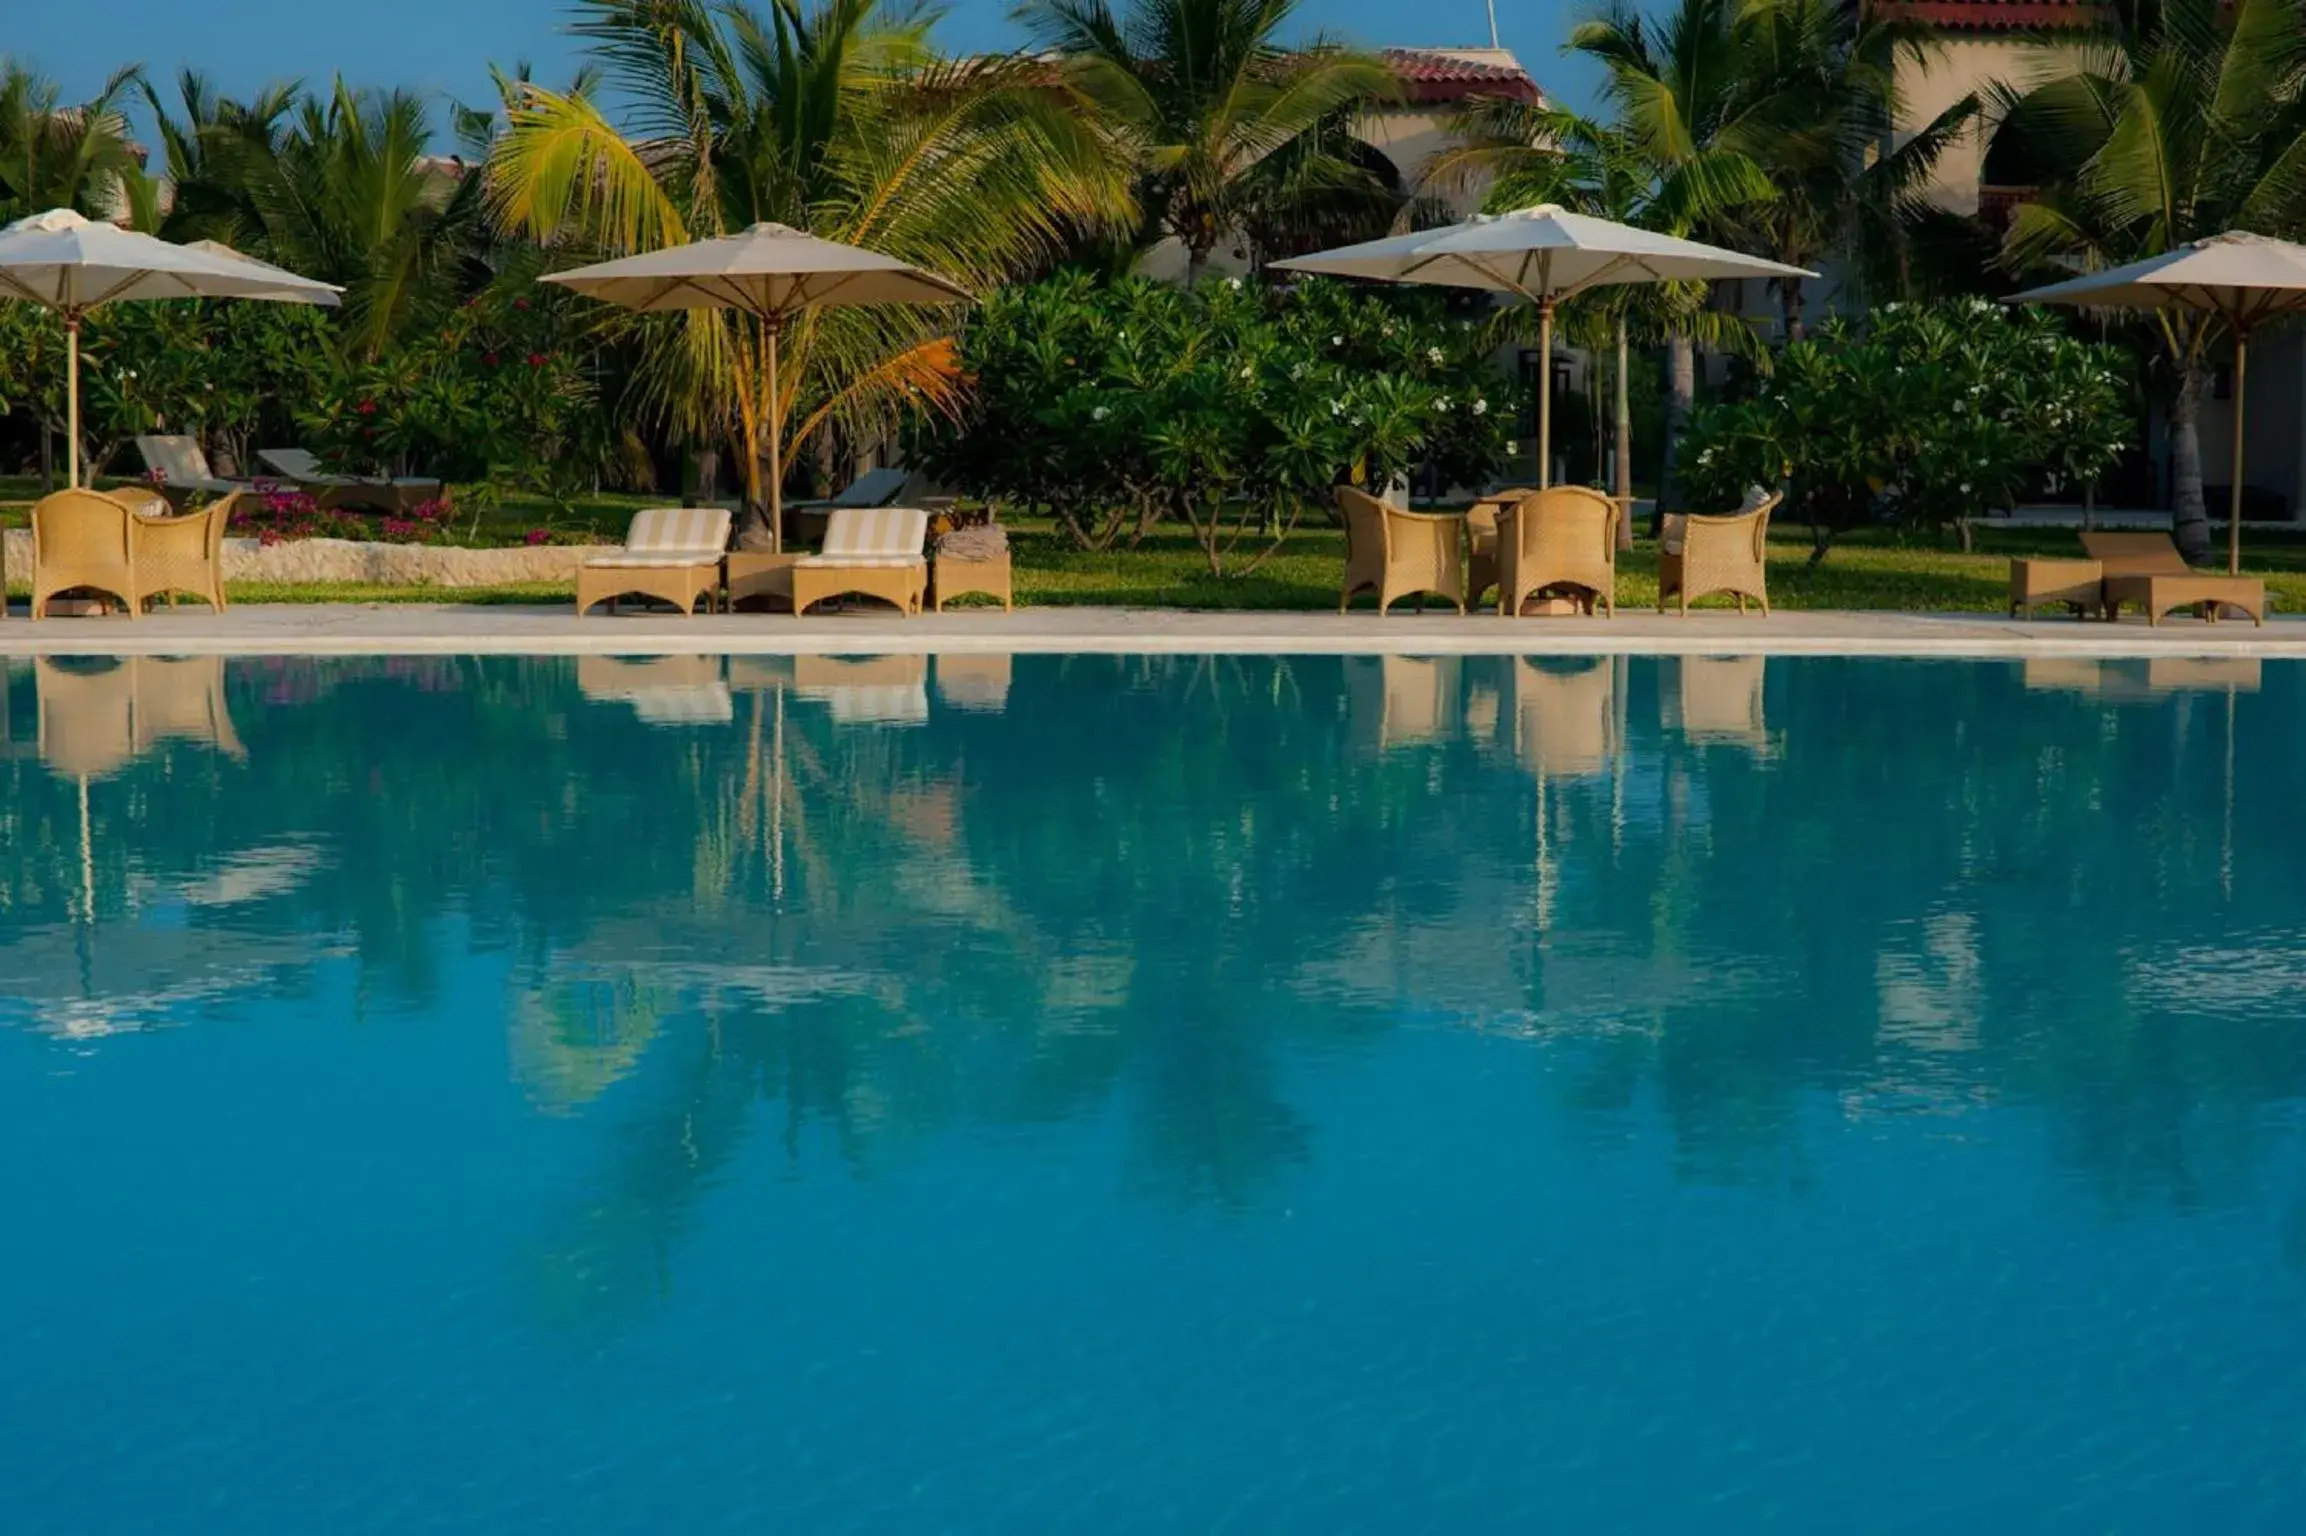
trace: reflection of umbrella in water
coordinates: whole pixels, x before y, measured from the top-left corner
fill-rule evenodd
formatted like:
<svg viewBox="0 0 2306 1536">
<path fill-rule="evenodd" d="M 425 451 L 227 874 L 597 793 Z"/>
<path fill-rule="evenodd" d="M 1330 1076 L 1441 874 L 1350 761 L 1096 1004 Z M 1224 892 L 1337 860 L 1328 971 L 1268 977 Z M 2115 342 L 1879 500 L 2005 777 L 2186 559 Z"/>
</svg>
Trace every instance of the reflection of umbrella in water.
<svg viewBox="0 0 2306 1536">
<path fill-rule="evenodd" d="M 150 657 L 90 661 L 41 658 L 34 664 L 38 710 L 38 749 L 43 763 L 60 776 L 78 781 L 83 918 L 93 921 L 93 854 L 89 783 L 118 772 L 163 740 L 182 739 L 210 745 L 234 758 L 245 757 L 226 704 L 222 656 L 174 658 Z"/>
</svg>

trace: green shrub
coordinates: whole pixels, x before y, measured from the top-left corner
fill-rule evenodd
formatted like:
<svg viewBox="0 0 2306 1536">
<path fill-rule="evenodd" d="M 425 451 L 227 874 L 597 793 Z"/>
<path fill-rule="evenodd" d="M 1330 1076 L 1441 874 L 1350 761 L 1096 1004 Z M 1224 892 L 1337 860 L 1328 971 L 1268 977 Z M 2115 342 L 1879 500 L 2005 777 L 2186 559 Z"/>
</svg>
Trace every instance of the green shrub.
<svg viewBox="0 0 2306 1536">
<path fill-rule="evenodd" d="M 1366 294 L 1316 280 L 1283 291 L 1230 279 L 1186 291 L 1135 277 L 1107 282 L 1067 275 L 991 294 L 961 342 L 970 395 L 960 417 L 925 429 L 915 449 L 924 467 L 964 492 L 1053 517 L 1083 549 L 1101 549 L 1172 519 L 1190 525 L 1213 574 L 1246 545 L 1256 549 L 1243 574 L 1276 549 L 1309 505 L 1326 506 L 1337 483 L 1383 484 L 1423 463 L 1464 484 L 1486 480 L 1509 452 L 1516 399 L 1472 321 L 1450 321 L 1437 294 Z"/>
<path fill-rule="evenodd" d="M 1731 507 L 1749 485 L 1786 487 L 1789 515 L 1812 526 L 1821 556 L 1836 533 L 1879 521 L 1914 530 L 1942 529 L 1989 509 L 2011 507 L 2032 484 L 2089 484 L 2113 465 L 2132 432 L 2135 408 L 2120 350 L 2077 340 L 2049 315 L 1975 299 L 1935 305 L 1885 305 L 1861 328 L 1837 320 L 1781 352 L 1772 376 L 1749 398 L 1700 406 L 1680 451 L 1679 471 L 1698 506 Z"/>
</svg>

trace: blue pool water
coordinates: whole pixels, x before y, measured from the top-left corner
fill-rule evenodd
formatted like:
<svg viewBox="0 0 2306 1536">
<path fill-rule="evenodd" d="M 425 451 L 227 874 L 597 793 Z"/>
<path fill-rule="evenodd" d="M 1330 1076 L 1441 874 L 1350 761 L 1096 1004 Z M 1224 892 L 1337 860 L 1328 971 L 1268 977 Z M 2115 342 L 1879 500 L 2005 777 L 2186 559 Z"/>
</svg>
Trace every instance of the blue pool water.
<svg viewBox="0 0 2306 1536">
<path fill-rule="evenodd" d="M 2306 1501 L 2306 667 L 2245 664 L 1021 658 L 825 662 L 666 660 L 12 663 L 0 722 L 0 1530 L 28 1533 L 533 1531 L 2298 1531 Z"/>
</svg>

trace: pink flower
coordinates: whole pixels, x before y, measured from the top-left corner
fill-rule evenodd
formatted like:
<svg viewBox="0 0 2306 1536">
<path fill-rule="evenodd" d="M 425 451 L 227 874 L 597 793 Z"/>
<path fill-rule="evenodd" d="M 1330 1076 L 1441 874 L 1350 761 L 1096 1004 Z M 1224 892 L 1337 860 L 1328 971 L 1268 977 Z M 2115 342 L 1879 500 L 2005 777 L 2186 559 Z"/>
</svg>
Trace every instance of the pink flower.
<svg viewBox="0 0 2306 1536">
<path fill-rule="evenodd" d="M 499 362 L 499 354 L 493 350 L 482 353 L 482 360 L 485 366 L 496 367 Z"/>
<path fill-rule="evenodd" d="M 550 536 L 549 530 L 540 527 L 529 529 L 525 536 L 525 543 L 532 547 L 549 544 Z"/>
<path fill-rule="evenodd" d="M 528 366 L 532 368 L 540 368 L 544 366 L 547 360 L 546 355 L 540 352 L 532 352 L 527 355 L 526 361 Z"/>
<path fill-rule="evenodd" d="M 374 416 L 378 409 L 377 402 L 372 399 L 363 399 L 356 406 L 356 412 L 363 416 Z"/>
<path fill-rule="evenodd" d="M 524 297 L 516 297 L 513 302 L 513 307 L 517 310 L 526 310 L 530 308 L 530 301 Z"/>
</svg>

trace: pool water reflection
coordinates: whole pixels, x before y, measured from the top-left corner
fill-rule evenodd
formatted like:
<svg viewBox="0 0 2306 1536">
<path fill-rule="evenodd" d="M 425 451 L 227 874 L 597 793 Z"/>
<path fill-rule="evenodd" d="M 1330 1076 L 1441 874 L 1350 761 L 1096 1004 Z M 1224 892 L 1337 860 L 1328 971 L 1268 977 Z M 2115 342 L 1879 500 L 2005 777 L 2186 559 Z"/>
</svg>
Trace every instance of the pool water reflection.
<svg viewBox="0 0 2306 1536">
<path fill-rule="evenodd" d="M 2272 663 L 899 657 L 8 663 L 0 760 L 0 1180 L 13 1261 L 0 1266 L 0 1504 L 9 1530 L 1592 1530 L 2293 1529 L 2306 1479 L 2306 668 Z"/>
</svg>

